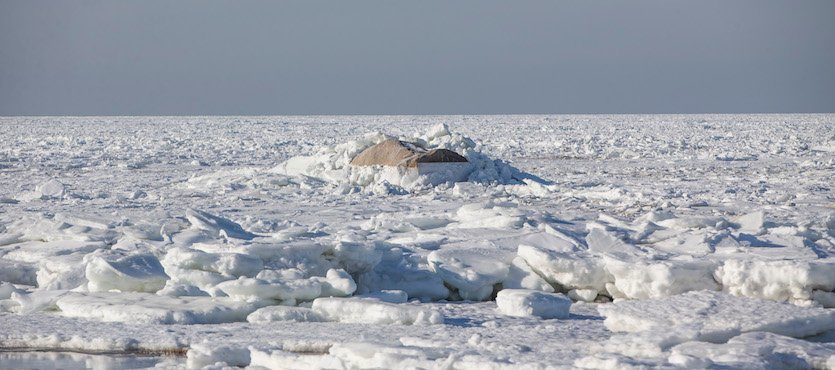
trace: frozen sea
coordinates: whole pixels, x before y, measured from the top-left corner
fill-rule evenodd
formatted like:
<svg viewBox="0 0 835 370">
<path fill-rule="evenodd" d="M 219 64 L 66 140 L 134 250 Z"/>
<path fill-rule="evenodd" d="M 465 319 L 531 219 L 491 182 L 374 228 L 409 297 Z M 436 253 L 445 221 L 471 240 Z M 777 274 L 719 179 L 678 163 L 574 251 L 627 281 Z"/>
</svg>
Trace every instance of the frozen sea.
<svg viewBox="0 0 835 370">
<path fill-rule="evenodd" d="M 835 114 L 811 115 L 562 115 L 464 116 L 101 117 L 0 117 L 0 347 L 24 352 L 0 352 L 0 367 L 148 367 L 357 368 L 497 369 L 604 368 L 835 368 Z M 388 137 L 456 151 L 472 163 L 465 182 L 450 182 L 443 171 L 427 176 L 390 168 L 350 166 L 351 157 Z"/>
</svg>

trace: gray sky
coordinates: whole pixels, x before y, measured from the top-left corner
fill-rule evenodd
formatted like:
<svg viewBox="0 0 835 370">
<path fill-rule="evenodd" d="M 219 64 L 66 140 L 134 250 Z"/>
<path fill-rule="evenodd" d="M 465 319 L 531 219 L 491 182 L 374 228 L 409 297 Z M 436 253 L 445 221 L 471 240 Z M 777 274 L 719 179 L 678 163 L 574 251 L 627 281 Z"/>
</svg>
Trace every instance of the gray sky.
<svg viewBox="0 0 835 370">
<path fill-rule="evenodd" d="M 718 0 L 508 1 L 482 0 L 222 1 L 206 0 L 148 1 L 32 1 L 0 0 L 0 115 L 211 114 L 355 114 L 584 113 L 835 112 L 835 0 Z"/>
</svg>

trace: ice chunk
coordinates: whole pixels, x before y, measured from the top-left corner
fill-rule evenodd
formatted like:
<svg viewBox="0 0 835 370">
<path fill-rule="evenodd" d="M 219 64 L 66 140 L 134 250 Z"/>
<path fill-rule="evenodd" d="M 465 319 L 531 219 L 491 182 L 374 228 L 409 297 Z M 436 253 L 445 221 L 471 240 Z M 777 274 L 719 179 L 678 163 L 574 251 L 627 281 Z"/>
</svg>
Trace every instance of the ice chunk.
<svg viewBox="0 0 835 370">
<path fill-rule="evenodd" d="M 87 261 L 85 275 L 88 282 L 87 287 L 89 291 L 98 292 L 111 290 L 145 292 L 155 292 L 163 288 L 168 278 L 161 264 L 155 256 L 148 254 L 140 254 L 120 257 L 112 260 L 98 255 L 90 257 Z"/>
<path fill-rule="evenodd" d="M 556 318 L 560 319 L 568 317 L 571 304 L 571 300 L 562 294 L 554 293 L 547 293 L 538 291 L 521 289 L 504 289 L 499 291 L 496 298 L 496 302 L 499 312 L 506 315 L 523 317 L 534 316 L 546 319 L 552 319 Z"/>
<path fill-rule="evenodd" d="M 430 300 L 448 299 L 449 291 L 445 286 L 443 280 L 436 274 L 426 269 L 425 265 L 421 263 L 419 255 L 409 253 L 398 248 L 393 248 L 384 252 L 380 263 L 373 270 L 360 275 L 358 280 L 362 289 L 360 292 L 370 292 L 384 290 L 401 290 L 407 293 L 409 297 Z"/>
<path fill-rule="evenodd" d="M 756 235 L 760 234 L 764 232 L 765 218 L 765 213 L 762 211 L 758 211 L 750 213 L 738 217 L 732 220 L 739 226 L 740 231 Z"/>
<path fill-rule="evenodd" d="M 430 268 L 435 272 L 449 285 L 457 288 L 461 298 L 467 300 L 484 300 L 490 297 L 495 285 L 505 279 L 509 271 L 508 263 L 503 261 L 506 257 L 494 250 L 479 248 L 454 249 L 450 248 L 431 252 L 427 257 Z"/>
<path fill-rule="evenodd" d="M 550 284 L 535 273 L 523 258 L 517 256 L 513 260 L 509 268 L 508 276 L 501 282 L 504 289 L 527 289 L 548 292 L 554 292 L 554 288 Z"/>
<path fill-rule="evenodd" d="M 251 323 L 263 323 L 279 321 L 314 322 L 325 321 L 319 314 L 310 308 L 302 307 L 280 306 L 269 306 L 267 307 L 261 308 L 247 316 L 247 321 Z"/>
<path fill-rule="evenodd" d="M 107 322 L 121 322 L 155 324 L 205 324 L 244 321 L 248 315 L 265 304 L 270 304 L 275 302 L 246 302 L 233 300 L 228 298 L 194 297 L 171 297 L 145 293 L 68 293 L 57 299 L 56 304 L 63 316 L 95 319 Z"/>
<path fill-rule="evenodd" d="M 328 269 L 325 279 L 317 279 L 321 284 L 321 296 L 344 297 L 353 294 L 356 290 L 357 286 L 352 277 L 345 271 L 341 269 Z"/>
<path fill-rule="evenodd" d="M 622 261 L 633 261 L 642 258 L 648 254 L 635 246 L 625 242 L 611 233 L 606 231 L 601 228 L 593 228 L 586 237 L 586 241 L 588 246 L 588 251 L 612 257 Z"/>
<path fill-rule="evenodd" d="M 665 298 L 637 301 L 624 301 L 598 306 L 598 310 L 605 318 L 604 324 L 612 331 L 633 332 L 652 332 L 683 333 L 680 337 L 717 343 L 721 343 L 742 333 L 757 331 L 765 331 L 793 337 L 805 337 L 835 329 L 835 310 L 799 307 L 794 305 L 766 300 L 733 296 L 722 292 L 706 291 L 696 291 Z"/>
<path fill-rule="evenodd" d="M 42 260 L 38 263 L 37 282 L 39 289 L 48 290 L 57 290 L 74 289 L 83 285 L 86 283 L 84 257 L 84 253 L 72 253 L 65 255 L 52 256 Z"/>
<path fill-rule="evenodd" d="M 312 309 L 327 320 L 349 323 L 374 324 L 426 325 L 431 324 L 439 324 L 443 322 L 443 318 L 439 312 L 405 304 L 395 304 L 360 298 L 318 298 L 313 301 Z"/>
<path fill-rule="evenodd" d="M 615 291 L 608 290 L 613 298 L 647 299 L 670 296 L 693 290 L 718 290 L 719 288 L 712 276 L 715 266 L 714 262 L 701 260 L 683 261 L 672 260 L 668 261 L 646 261 L 624 262 L 605 257 L 606 269 L 614 278 Z"/>
<path fill-rule="evenodd" d="M 236 278 L 241 276 L 252 277 L 257 275 L 263 268 L 263 262 L 259 257 L 237 253 L 209 253 L 197 250 L 177 247 L 170 249 L 161 261 L 166 273 L 177 283 L 184 283 L 204 287 L 215 285 L 222 281 Z"/>
<path fill-rule="evenodd" d="M 723 290 L 736 295 L 764 298 L 773 300 L 784 301 L 809 300 L 813 290 L 830 291 L 835 290 L 835 256 L 829 258 L 809 261 L 787 260 L 779 260 L 729 259 L 715 271 L 716 280 L 722 284 Z"/>
<path fill-rule="evenodd" d="M 238 224 L 228 219 L 195 209 L 188 209 L 186 212 L 186 217 L 193 227 L 210 233 L 214 237 L 223 236 L 238 239 L 243 239 L 248 240 L 253 239 L 256 235 L 246 231 Z"/>
<path fill-rule="evenodd" d="M 543 249 L 525 245 L 520 245 L 518 249 L 518 255 L 525 260 L 533 270 L 551 284 L 556 284 L 569 289 L 595 289 L 599 291 L 604 291 L 606 284 L 611 282 L 612 278 L 606 270 L 602 259 L 581 251 L 560 251 Z"/>
</svg>

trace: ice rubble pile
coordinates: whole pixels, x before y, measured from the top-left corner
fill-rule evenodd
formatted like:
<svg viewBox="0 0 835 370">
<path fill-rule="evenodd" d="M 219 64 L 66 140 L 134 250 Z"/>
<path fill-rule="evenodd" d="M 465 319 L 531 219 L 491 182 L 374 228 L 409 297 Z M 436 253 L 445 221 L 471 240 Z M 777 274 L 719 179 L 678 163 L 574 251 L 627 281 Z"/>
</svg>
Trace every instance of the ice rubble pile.
<svg viewBox="0 0 835 370">
<path fill-rule="evenodd" d="M 351 160 L 365 149 L 393 137 L 380 133 L 372 133 L 353 141 L 320 148 L 317 153 L 311 156 L 299 156 L 291 158 L 275 168 L 273 172 L 296 177 L 309 177 L 337 185 L 339 189 L 348 192 L 355 188 L 369 188 L 376 192 L 382 191 L 389 193 L 414 189 L 430 185 L 454 181 L 450 175 L 442 172 L 420 175 L 406 168 L 374 166 L 350 166 Z M 427 149 L 448 149 L 466 157 L 472 167 L 466 179 L 472 182 L 510 184 L 521 184 L 530 176 L 500 160 L 491 158 L 484 154 L 482 145 L 475 141 L 458 133 L 451 132 L 446 124 L 438 124 L 429 129 L 425 134 L 396 138 L 403 141 L 413 142 Z"/>
</svg>

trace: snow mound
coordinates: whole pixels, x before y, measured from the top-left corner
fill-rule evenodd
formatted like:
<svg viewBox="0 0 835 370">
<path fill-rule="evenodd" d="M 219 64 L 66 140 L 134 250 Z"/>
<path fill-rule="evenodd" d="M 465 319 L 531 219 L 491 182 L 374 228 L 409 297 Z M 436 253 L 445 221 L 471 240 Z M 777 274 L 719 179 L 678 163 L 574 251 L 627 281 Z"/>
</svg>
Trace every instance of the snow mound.
<svg viewBox="0 0 835 370">
<path fill-rule="evenodd" d="M 563 319 L 568 317 L 572 300 L 561 294 L 549 293 L 520 289 L 505 289 L 498 292 L 496 298 L 496 302 L 499 312 L 506 315 L 524 317 L 528 317 L 533 316 L 545 319 Z"/>
</svg>

